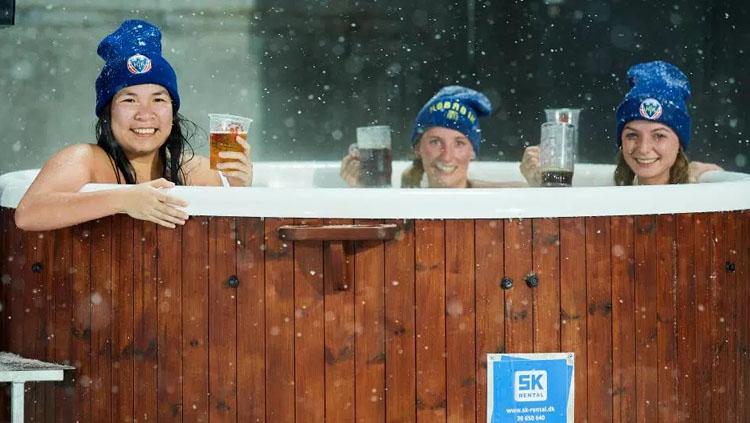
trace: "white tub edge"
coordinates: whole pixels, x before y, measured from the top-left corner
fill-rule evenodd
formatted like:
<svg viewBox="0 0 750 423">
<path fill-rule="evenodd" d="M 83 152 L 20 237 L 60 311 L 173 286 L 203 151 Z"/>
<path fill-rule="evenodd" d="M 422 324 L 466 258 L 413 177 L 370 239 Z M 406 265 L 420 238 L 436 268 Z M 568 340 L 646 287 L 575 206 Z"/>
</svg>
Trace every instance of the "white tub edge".
<svg viewBox="0 0 750 423">
<path fill-rule="evenodd" d="M 187 212 L 193 216 L 297 217 L 318 218 L 403 219 L 525 218 L 639 215 L 750 210 L 750 175 L 733 172 L 708 172 L 699 184 L 624 187 L 604 186 L 561 188 L 445 189 L 387 189 L 250 187 L 245 188 L 193 187 L 174 187 L 171 193 L 188 201 Z M 14 172 L 0 176 L 0 206 L 15 208 L 37 172 L 36 170 Z M 84 191 L 122 188 L 122 185 L 89 184 L 84 187 Z M 599 165 L 592 165 L 597 173 L 608 169 Z"/>
</svg>

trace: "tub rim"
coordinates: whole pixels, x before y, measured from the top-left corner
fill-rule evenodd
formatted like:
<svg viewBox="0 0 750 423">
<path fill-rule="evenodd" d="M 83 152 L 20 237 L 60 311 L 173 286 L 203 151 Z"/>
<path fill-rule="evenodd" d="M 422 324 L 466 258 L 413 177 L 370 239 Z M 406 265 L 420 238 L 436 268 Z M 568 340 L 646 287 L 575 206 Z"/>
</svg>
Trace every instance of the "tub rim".
<svg viewBox="0 0 750 423">
<path fill-rule="evenodd" d="M 715 171 L 705 173 L 699 184 L 618 187 L 612 186 L 576 186 L 568 188 L 543 188 L 421 189 L 292 188 L 272 187 L 225 188 L 219 187 L 176 187 L 171 189 L 171 194 L 186 199 L 190 205 L 185 210 L 192 216 L 225 216 L 248 217 L 376 219 L 462 219 L 537 218 L 644 215 L 750 210 L 750 175 L 736 172 Z M 0 207 L 15 208 L 38 170 L 24 170 L 0 175 Z M 106 189 L 121 189 L 124 185 L 88 184 L 81 191 L 94 191 Z M 611 166 L 580 164 L 575 168 L 585 170 L 588 165 L 596 172 L 610 171 Z M 280 162 L 264 162 L 269 166 L 281 166 Z M 330 163 L 321 165 L 330 167 Z"/>
</svg>

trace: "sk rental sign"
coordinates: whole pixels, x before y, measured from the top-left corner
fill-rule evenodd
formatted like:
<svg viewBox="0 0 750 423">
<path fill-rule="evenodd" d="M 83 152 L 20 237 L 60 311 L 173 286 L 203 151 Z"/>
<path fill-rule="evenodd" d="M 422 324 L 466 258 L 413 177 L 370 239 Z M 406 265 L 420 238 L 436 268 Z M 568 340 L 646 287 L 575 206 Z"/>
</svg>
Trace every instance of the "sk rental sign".
<svg viewBox="0 0 750 423">
<path fill-rule="evenodd" d="M 487 423 L 537 422 L 558 423 L 573 423 L 574 385 L 574 353 L 540 353 L 538 354 L 487 354 L 488 393 L 487 398 Z"/>
</svg>

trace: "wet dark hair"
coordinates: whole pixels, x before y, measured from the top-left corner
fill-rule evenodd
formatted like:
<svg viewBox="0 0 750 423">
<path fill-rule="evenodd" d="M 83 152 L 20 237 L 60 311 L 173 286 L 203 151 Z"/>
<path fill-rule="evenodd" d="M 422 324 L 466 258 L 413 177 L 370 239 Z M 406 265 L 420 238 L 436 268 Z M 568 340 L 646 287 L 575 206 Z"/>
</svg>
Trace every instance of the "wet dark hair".
<svg viewBox="0 0 750 423">
<path fill-rule="evenodd" d="M 186 185 L 186 175 L 182 166 L 194 157 L 194 151 L 189 142 L 196 132 L 197 125 L 174 110 L 172 129 L 165 143 L 159 148 L 158 156 L 162 164 L 161 176 L 177 185 Z M 114 136 L 111 125 L 111 118 L 110 103 L 104 107 L 96 125 L 95 132 L 97 143 L 107 154 L 115 172 L 118 184 L 122 183 L 121 175 L 125 178 L 124 184 L 137 184 L 134 171 L 122 148 Z"/>
</svg>

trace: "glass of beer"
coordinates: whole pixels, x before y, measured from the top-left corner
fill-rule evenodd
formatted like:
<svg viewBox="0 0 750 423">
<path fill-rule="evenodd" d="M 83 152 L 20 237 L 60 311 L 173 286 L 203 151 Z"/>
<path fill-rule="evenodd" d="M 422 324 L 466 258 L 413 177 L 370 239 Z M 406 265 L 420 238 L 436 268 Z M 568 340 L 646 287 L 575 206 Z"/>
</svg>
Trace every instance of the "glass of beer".
<svg viewBox="0 0 750 423">
<path fill-rule="evenodd" d="M 389 126 L 366 126 L 368 127 L 357 127 L 357 148 L 359 152 L 361 167 L 359 179 L 360 184 L 364 187 L 391 187 L 392 166 L 391 145 L 391 131 Z"/>
<path fill-rule="evenodd" d="M 544 122 L 541 127 L 540 161 L 540 165 L 542 180 L 542 186 L 550 187 L 571 186 L 574 172 L 575 152 L 575 143 L 576 127 L 570 123 L 550 122 Z"/>
<path fill-rule="evenodd" d="M 209 114 L 210 128 L 209 138 L 210 150 L 210 168 L 217 171 L 217 163 L 226 162 L 238 161 L 235 159 L 230 159 L 220 158 L 218 154 L 223 151 L 244 152 L 243 148 L 236 140 L 237 136 L 240 135 L 247 138 L 249 126 L 251 119 L 244 117 L 226 114 Z"/>
</svg>

